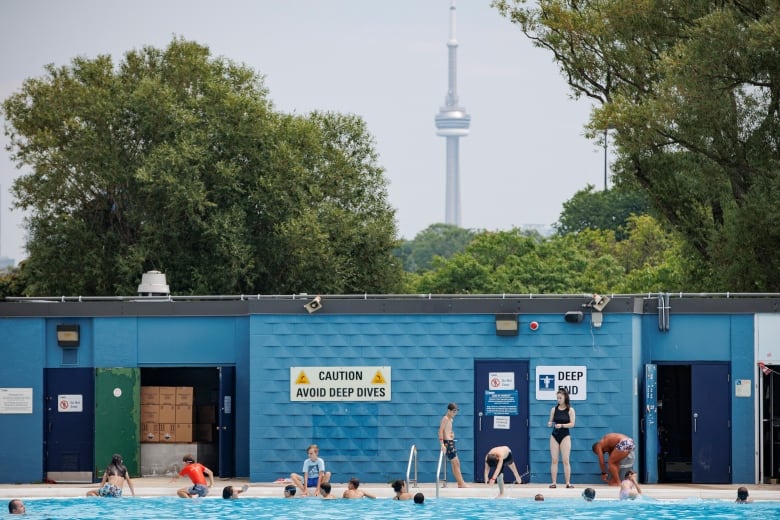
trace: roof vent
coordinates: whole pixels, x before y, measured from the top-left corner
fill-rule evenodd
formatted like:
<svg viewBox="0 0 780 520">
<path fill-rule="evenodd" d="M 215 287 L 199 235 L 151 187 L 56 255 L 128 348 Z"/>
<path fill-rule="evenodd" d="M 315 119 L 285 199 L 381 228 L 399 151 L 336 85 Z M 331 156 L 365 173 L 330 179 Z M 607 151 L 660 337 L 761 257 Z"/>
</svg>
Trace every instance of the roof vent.
<svg viewBox="0 0 780 520">
<path fill-rule="evenodd" d="M 143 274 L 141 282 L 137 290 L 139 296 L 168 296 L 170 293 L 169 287 L 166 281 L 166 275 L 156 270 L 152 270 Z"/>
</svg>

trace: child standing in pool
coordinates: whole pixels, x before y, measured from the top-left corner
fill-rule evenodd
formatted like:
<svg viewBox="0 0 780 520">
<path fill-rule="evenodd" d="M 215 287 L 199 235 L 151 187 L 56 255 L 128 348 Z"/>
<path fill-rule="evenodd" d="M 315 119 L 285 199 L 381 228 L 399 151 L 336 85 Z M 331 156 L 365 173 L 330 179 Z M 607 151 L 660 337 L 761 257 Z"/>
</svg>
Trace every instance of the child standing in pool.
<svg viewBox="0 0 780 520">
<path fill-rule="evenodd" d="M 303 463 L 302 476 L 295 473 L 291 473 L 291 479 L 296 486 L 303 491 L 304 496 L 308 495 L 308 490 L 313 488 L 315 497 L 319 494 L 321 484 L 329 482 L 331 473 L 325 471 L 325 463 L 323 459 L 319 457 L 319 450 L 317 444 L 312 444 L 307 449 L 308 458 Z"/>
</svg>

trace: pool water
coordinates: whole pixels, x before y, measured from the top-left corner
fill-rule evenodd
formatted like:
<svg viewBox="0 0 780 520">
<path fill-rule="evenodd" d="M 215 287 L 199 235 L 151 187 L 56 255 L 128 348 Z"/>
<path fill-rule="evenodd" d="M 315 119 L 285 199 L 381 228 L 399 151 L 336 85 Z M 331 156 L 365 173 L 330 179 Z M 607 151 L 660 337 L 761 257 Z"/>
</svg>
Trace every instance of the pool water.
<svg viewBox="0 0 780 520">
<path fill-rule="evenodd" d="M 51 499 L 24 499 L 27 512 L 23 519 L 111 519 L 130 520 L 165 519 L 188 520 L 225 518 L 236 519 L 259 519 L 296 520 L 310 518 L 321 520 L 372 519 L 445 519 L 452 520 L 487 519 L 519 519 L 542 518 L 546 520 L 677 519 L 735 520 L 780 518 L 780 501 L 761 501 L 748 504 L 736 504 L 732 502 L 694 499 L 679 501 L 642 500 L 626 502 L 607 500 L 599 500 L 589 503 L 579 499 L 559 499 L 536 502 L 529 498 L 496 500 L 492 499 L 476 499 L 430 498 L 421 506 L 409 501 L 400 502 L 389 499 L 336 500 L 265 498 L 243 498 L 235 500 L 216 498 L 186 500 L 173 497 L 131 498 L 119 499 L 83 498 Z"/>
</svg>

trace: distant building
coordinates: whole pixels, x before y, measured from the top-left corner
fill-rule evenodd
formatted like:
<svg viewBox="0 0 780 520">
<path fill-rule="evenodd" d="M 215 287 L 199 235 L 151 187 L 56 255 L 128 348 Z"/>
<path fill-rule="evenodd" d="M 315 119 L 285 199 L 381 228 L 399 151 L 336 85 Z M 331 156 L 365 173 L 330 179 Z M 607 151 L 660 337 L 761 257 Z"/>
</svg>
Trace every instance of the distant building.
<svg viewBox="0 0 780 520">
<path fill-rule="evenodd" d="M 0 256 L 0 271 L 10 270 L 15 264 L 15 259 L 3 256 Z"/>
</svg>

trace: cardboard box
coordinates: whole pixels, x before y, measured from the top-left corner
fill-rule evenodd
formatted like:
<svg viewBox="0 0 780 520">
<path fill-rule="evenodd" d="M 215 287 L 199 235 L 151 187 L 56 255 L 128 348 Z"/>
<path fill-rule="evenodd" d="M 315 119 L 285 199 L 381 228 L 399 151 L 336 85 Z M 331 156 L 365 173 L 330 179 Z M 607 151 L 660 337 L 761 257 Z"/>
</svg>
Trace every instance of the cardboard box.
<svg viewBox="0 0 780 520">
<path fill-rule="evenodd" d="M 180 404 L 185 405 L 193 405 L 194 401 L 193 402 L 194 396 L 193 387 L 176 387 L 176 391 L 175 404 L 178 405 Z"/>
<path fill-rule="evenodd" d="M 141 404 L 141 423 L 160 423 L 159 405 L 155 404 Z"/>
<path fill-rule="evenodd" d="M 193 442 L 193 435 L 192 424 L 190 423 L 188 424 L 175 424 L 175 436 L 176 442 L 182 443 L 183 442 Z"/>
<path fill-rule="evenodd" d="M 150 404 L 159 404 L 159 386 L 142 386 L 140 394 L 141 405 Z"/>
<path fill-rule="evenodd" d="M 159 423 L 176 423 L 176 407 L 172 404 L 160 404 L 159 407 Z"/>
<path fill-rule="evenodd" d="M 158 429 L 158 424 L 154 422 L 147 423 L 142 423 L 141 428 L 141 442 L 159 442 Z"/>
<path fill-rule="evenodd" d="M 176 387 L 159 387 L 159 404 L 176 405 Z"/>
<path fill-rule="evenodd" d="M 197 407 L 197 423 L 208 423 L 215 424 L 217 421 L 216 405 L 201 405 Z"/>
<path fill-rule="evenodd" d="M 158 425 L 158 432 L 159 442 L 166 443 L 172 443 L 176 442 L 175 429 L 175 424 L 171 423 L 162 423 Z"/>
<path fill-rule="evenodd" d="M 201 442 L 213 442 L 216 435 L 216 431 L 217 425 L 210 423 L 197 423 L 195 430 L 196 441 Z"/>
<path fill-rule="evenodd" d="M 193 424 L 193 414 L 192 405 L 178 404 L 175 407 L 175 423 L 180 424 Z"/>
</svg>

